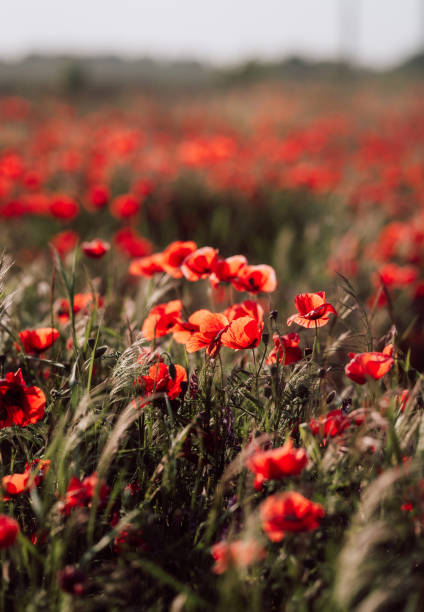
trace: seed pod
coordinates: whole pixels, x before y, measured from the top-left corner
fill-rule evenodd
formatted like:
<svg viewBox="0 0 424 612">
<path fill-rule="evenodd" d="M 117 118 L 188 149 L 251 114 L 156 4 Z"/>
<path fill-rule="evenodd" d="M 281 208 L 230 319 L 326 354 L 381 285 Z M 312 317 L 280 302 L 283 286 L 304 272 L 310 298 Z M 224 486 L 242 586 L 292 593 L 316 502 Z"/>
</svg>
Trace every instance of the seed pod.
<svg viewBox="0 0 424 612">
<path fill-rule="evenodd" d="M 263 332 L 262 337 L 262 341 L 265 346 L 267 346 L 269 342 L 269 333 L 267 332 Z"/>
</svg>

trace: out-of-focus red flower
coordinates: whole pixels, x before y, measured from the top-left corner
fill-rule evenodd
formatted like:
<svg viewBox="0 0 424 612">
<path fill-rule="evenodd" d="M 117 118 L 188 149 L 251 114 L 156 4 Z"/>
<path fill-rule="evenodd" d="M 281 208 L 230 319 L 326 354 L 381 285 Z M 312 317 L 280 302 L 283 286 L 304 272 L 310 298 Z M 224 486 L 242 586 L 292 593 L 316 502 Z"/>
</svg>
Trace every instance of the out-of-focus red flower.
<svg viewBox="0 0 424 612">
<path fill-rule="evenodd" d="M 305 449 L 293 449 L 293 442 L 290 440 L 279 448 L 263 451 L 256 452 L 246 460 L 246 465 L 249 470 L 255 474 L 255 478 L 254 485 L 257 490 L 260 490 L 264 481 L 269 480 L 278 480 L 286 477 L 300 474 L 307 464 L 308 458 Z"/>
<path fill-rule="evenodd" d="M 129 274 L 136 276 L 142 276 L 148 278 L 152 278 L 155 274 L 163 272 L 162 259 L 162 253 L 157 253 L 150 255 L 133 260 L 130 264 L 129 269 Z"/>
<path fill-rule="evenodd" d="M 1 485 L 4 492 L 3 499 L 5 501 L 9 500 L 13 497 L 31 489 L 31 488 L 40 484 L 47 472 L 50 466 L 50 460 L 40 460 L 36 459 L 30 463 L 25 464 L 25 472 L 7 475 L 2 478 Z"/>
<path fill-rule="evenodd" d="M 190 353 L 195 352 L 204 348 L 210 356 L 215 357 L 219 351 L 222 343 L 221 340 L 222 334 L 228 329 L 229 323 L 228 319 L 223 314 L 213 313 L 205 309 L 193 313 L 189 319 L 199 326 L 199 330 L 192 333 L 186 344 L 186 350 Z"/>
<path fill-rule="evenodd" d="M 110 196 L 109 190 L 107 186 L 101 184 L 97 184 L 90 187 L 88 198 L 90 203 L 94 208 L 99 209 L 105 206 L 109 200 Z"/>
<path fill-rule="evenodd" d="M 277 285 L 275 270 L 270 266 L 264 264 L 262 265 L 246 265 L 241 267 L 236 278 L 232 282 L 235 289 L 239 291 L 246 291 L 252 294 L 256 294 L 260 292 L 269 293 L 273 292 L 276 289 Z"/>
<path fill-rule="evenodd" d="M 221 341 L 222 345 L 235 350 L 254 348 L 259 344 L 262 336 L 263 326 L 263 322 L 260 323 L 255 319 L 249 316 L 237 318 L 231 321 L 227 329 L 221 334 Z"/>
<path fill-rule="evenodd" d="M 12 518 L 6 515 L 0 515 L 0 549 L 5 549 L 10 547 L 14 545 L 18 536 L 20 529 L 19 524 Z"/>
<path fill-rule="evenodd" d="M 215 287 L 221 282 L 231 282 L 237 279 L 242 268 L 248 264 L 246 257 L 239 255 L 235 255 L 224 259 L 217 259 L 214 271 L 210 277 L 211 284 Z"/>
<path fill-rule="evenodd" d="M 96 303 L 99 308 L 103 305 L 103 298 L 97 294 L 87 293 L 77 293 L 74 295 L 73 306 L 73 311 L 75 315 L 81 312 L 86 312 L 91 307 L 92 309 Z M 70 318 L 70 307 L 68 299 L 60 299 L 56 306 L 56 315 L 61 323 L 66 323 Z"/>
<path fill-rule="evenodd" d="M 302 357 L 302 352 L 299 346 L 300 340 L 299 335 L 294 332 L 280 336 L 275 332 L 273 336 L 274 347 L 268 356 L 266 362 L 269 365 L 277 362 L 277 361 L 283 365 L 289 365 L 298 362 Z"/>
<path fill-rule="evenodd" d="M 365 384 L 368 378 L 378 380 L 387 374 L 394 364 L 394 359 L 386 353 L 375 352 L 356 353 L 349 353 L 350 362 L 345 367 L 345 373 L 350 379 L 359 384 Z"/>
<path fill-rule="evenodd" d="M 64 194 L 55 194 L 51 199 L 49 209 L 50 214 L 55 217 L 61 220 L 70 220 L 74 218 L 78 215 L 79 211 L 79 207 L 76 201 L 70 197 Z"/>
<path fill-rule="evenodd" d="M 57 572 L 57 578 L 59 586 L 63 591 L 72 595 L 83 595 L 86 588 L 86 578 L 82 571 L 76 567 L 71 565 L 67 565 L 61 570 Z"/>
<path fill-rule="evenodd" d="M 160 362 L 150 367 L 148 375 L 142 376 L 141 375 L 140 382 L 144 389 L 145 394 L 149 395 L 153 393 L 166 393 L 171 400 L 179 396 L 181 392 L 181 384 L 183 381 L 187 381 L 187 374 L 185 369 L 178 364 L 174 365 L 175 371 L 175 375 L 172 379 L 168 366 L 162 362 Z"/>
<path fill-rule="evenodd" d="M 208 247 L 203 247 L 193 252 L 186 257 L 181 265 L 181 270 L 185 278 L 194 282 L 208 277 L 214 270 L 217 259 L 218 250 L 207 246 Z"/>
<path fill-rule="evenodd" d="M 93 498 L 97 489 L 100 508 L 104 506 L 110 494 L 110 489 L 104 482 L 99 480 L 96 472 L 95 472 L 81 481 L 78 477 L 73 477 L 70 481 L 64 499 L 59 504 L 59 512 L 68 516 L 75 507 L 91 507 Z"/>
<path fill-rule="evenodd" d="M 130 228 L 123 228 L 118 230 L 114 236 L 114 242 L 117 248 L 125 255 L 129 257 L 143 257 L 150 254 L 153 250 L 153 246 L 151 242 L 141 236 L 134 230 Z"/>
<path fill-rule="evenodd" d="M 144 322 L 142 328 L 143 335 L 149 340 L 151 340 L 164 336 L 173 331 L 173 328 L 177 322 L 181 321 L 181 316 L 182 304 L 181 300 L 173 300 L 169 302 L 160 304 L 152 308 Z"/>
<path fill-rule="evenodd" d="M 333 314 L 337 316 L 337 312 L 331 304 L 326 302 L 325 292 L 323 291 L 313 293 L 308 293 L 300 294 L 295 297 L 295 305 L 298 313 L 291 316 L 286 320 L 289 327 L 293 322 L 306 328 L 320 327 L 326 325 L 329 321 L 329 315 Z"/>
<path fill-rule="evenodd" d="M 185 259 L 192 253 L 196 251 L 197 247 L 196 243 L 192 241 L 174 241 L 162 252 L 162 263 L 163 271 L 174 278 L 183 278 L 183 273 L 181 270 L 181 266 Z"/>
<path fill-rule="evenodd" d="M 129 525 L 119 532 L 114 541 L 114 550 L 116 554 L 121 554 L 127 549 L 137 549 L 143 552 L 149 552 L 149 547 L 143 537 L 142 531 L 130 525 Z"/>
<path fill-rule="evenodd" d="M 46 397 L 41 389 L 35 386 L 27 386 L 24 380 L 20 368 L 14 373 L 10 372 L 6 374 L 5 379 L 0 379 L 0 428 L 8 427 L 15 425 L 23 427 L 38 422 L 44 415 L 46 401 Z"/>
<path fill-rule="evenodd" d="M 380 267 L 377 274 L 377 283 L 379 281 L 387 287 L 400 288 L 413 284 L 418 278 L 418 269 L 413 266 L 402 266 L 392 263 L 388 263 Z"/>
<path fill-rule="evenodd" d="M 266 552 L 262 546 L 254 540 L 250 539 L 244 540 L 235 540 L 231 542 L 223 541 L 217 542 L 211 549 L 211 553 L 215 563 L 213 567 L 213 572 L 217 574 L 222 574 L 226 572 L 229 567 L 244 568 L 249 566 L 256 561 L 263 560 L 266 556 Z"/>
<path fill-rule="evenodd" d="M 309 423 L 309 427 L 314 436 L 319 434 L 325 438 L 338 436 L 344 432 L 351 424 L 351 418 L 343 413 L 340 409 L 336 409 L 325 415 L 320 416 L 317 420 L 312 418 Z"/>
<path fill-rule="evenodd" d="M 119 219 L 126 219 L 131 217 L 135 215 L 139 212 L 140 206 L 140 202 L 134 195 L 130 194 L 123 194 L 113 199 L 110 205 L 110 211 L 113 216 Z"/>
<path fill-rule="evenodd" d="M 75 248 L 79 238 L 77 233 L 72 230 L 65 230 L 57 234 L 49 241 L 52 245 L 58 252 L 60 256 L 64 256 Z"/>
<path fill-rule="evenodd" d="M 325 515 L 325 511 L 323 506 L 317 503 L 311 501 L 299 493 L 294 491 L 283 493 L 270 496 L 261 504 L 260 511 L 263 529 L 271 541 L 278 542 L 283 539 L 285 532 L 298 532 L 318 529 L 321 520 Z"/>
<path fill-rule="evenodd" d="M 40 354 L 52 346 L 56 342 L 59 337 L 59 333 L 55 328 L 47 327 L 45 328 L 39 328 L 32 330 L 23 330 L 18 334 L 20 339 L 27 354 Z M 20 345 L 16 344 L 19 351 Z"/>
<path fill-rule="evenodd" d="M 110 248 L 110 244 L 100 239 L 95 239 L 89 242 L 83 242 L 81 247 L 85 255 L 91 258 L 99 259 L 105 255 Z"/>
</svg>

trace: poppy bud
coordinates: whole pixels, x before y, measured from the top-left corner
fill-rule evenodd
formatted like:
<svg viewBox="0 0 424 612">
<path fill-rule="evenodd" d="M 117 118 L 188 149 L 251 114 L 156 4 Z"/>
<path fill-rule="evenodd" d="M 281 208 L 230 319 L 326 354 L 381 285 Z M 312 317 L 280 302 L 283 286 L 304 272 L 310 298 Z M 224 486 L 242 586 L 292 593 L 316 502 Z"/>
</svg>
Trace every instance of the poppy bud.
<svg viewBox="0 0 424 612">
<path fill-rule="evenodd" d="M 93 350 L 96 343 L 96 339 L 94 338 L 89 338 L 88 340 L 88 344 L 91 350 Z"/>
<path fill-rule="evenodd" d="M 95 358 L 101 357 L 107 350 L 108 348 L 107 344 L 102 346 L 97 348 L 95 352 Z"/>
<path fill-rule="evenodd" d="M 336 391 L 334 390 L 328 394 L 326 399 L 326 403 L 329 404 L 333 401 L 336 395 Z"/>
<path fill-rule="evenodd" d="M 184 396 L 188 388 L 188 382 L 186 381 L 181 381 L 180 385 L 181 391 L 182 396 Z"/>
<path fill-rule="evenodd" d="M 269 333 L 267 332 L 263 332 L 262 337 L 262 341 L 265 346 L 267 346 L 269 342 Z"/>
<path fill-rule="evenodd" d="M 344 398 L 342 404 L 342 412 L 343 414 L 347 414 L 348 413 L 350 408 L 352 405 L 352 399 L 350 398 Z"/>
<path fill-rule="evenodd" d="M 176 373 L 176 368 L 174 364 L 172 363 L 171 362 L 168 369 L 169 375 L 173 381 L 174 380 L 175 380 L 177 372 Z"/>
<path fill-rule="evenodd" d="M 311 355 L 313 351 L 312 348 L 308 347 L 306 347 L 304 351 L 305 356 Z"/>
<path fill-rule="evenodd" d="M 322 367 L 319 371 L 319 376 L 320 378 L 324 378 L 326 374 L 326 370 L 323 368 Z"/>
<path fill-rule="evenodd" d="M 264 389 L 264 394 L 266 398 L 270 398 L 272 395 L 272 388 L 269 386 L 265 386 Z"/>
<path fill-rule="evenodd" d="M 271 312 L 270 310 L 269 317 L 270 319 L 276 321 L 278 316 L 278 310 L 272 310 Z"/>
</svg>

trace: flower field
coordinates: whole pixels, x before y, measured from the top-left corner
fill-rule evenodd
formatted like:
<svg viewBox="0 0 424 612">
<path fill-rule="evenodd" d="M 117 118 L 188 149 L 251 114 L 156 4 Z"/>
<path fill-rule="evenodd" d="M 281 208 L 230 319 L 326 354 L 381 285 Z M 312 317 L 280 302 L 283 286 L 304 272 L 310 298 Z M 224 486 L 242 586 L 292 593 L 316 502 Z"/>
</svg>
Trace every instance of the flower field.
<svg viewBox="0 0 424 612">
<path fill-rule="evenodd" d="M 0 96 L 0 439 L 0 501 L 1 609 L 44 610 L 260 611 L 412 611 L 424 608 L 424 397 L 424 121 L 422 84 L 385 80 L 364 82 L 268 84 L 187 94 L 127 93 L 115 98 Z"/>
</svg>

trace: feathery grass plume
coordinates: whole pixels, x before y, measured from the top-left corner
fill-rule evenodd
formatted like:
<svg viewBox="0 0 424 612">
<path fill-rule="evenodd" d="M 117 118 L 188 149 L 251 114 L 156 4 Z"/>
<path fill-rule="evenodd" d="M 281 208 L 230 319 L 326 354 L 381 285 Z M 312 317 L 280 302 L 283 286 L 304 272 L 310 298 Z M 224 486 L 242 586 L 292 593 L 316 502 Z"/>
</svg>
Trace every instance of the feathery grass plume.
<svg viewBox="0 0 424 612">
<path fill-rule="evenodd" d="M 386 471 L 367 487 L 353 519 L 337 562 L 334 594 L 336 603 L 343 609 L 361 612 L 380 612 L 384 610 L 415 610 L 422 609 L 424 602 L 424 592 L 422 581 L 424 543 L 421 538 L 416 538 L 408 516 L 402 515 L 401 504 L 397 486 L 404 479 L 419 475 L 423 466 L 421 461 L 414 461 L 405 466 L 397 467 Z"/>
<path fill-rule="evenodd" d="M 149 343 L 139 334 L 137 339 L 119 356 L 111 376 L 111 386 L 110 395 L 112 399 L 117 399 L 117 396 L 127 390 L 125 397 L 134 394 L 134 382 L 140 374 L 144 374 L 148 366 L 152 364 L 152 360 L 153 356 L 149 348 Z"/>
<path fill-rule="evenodd" d="M 4 325 L 8 311 L 12 304 L 16 292 L 8 292 L 6 285 L 6 280 L 8 273 L 12 267 L 13 263 L 12 259 L 3 251 L 0 257 L 0 322 Z"/>
</svg>

